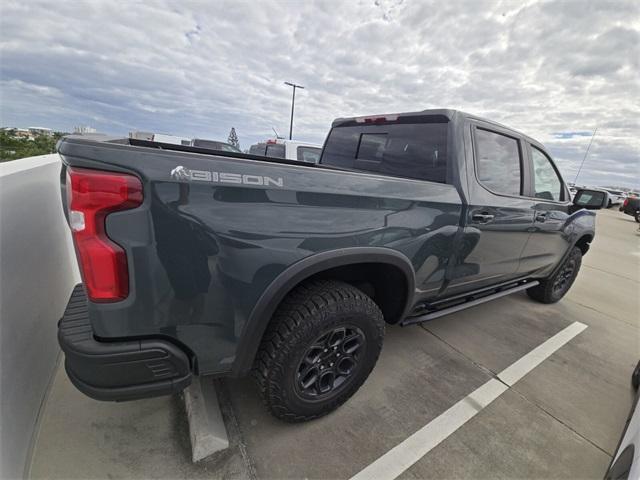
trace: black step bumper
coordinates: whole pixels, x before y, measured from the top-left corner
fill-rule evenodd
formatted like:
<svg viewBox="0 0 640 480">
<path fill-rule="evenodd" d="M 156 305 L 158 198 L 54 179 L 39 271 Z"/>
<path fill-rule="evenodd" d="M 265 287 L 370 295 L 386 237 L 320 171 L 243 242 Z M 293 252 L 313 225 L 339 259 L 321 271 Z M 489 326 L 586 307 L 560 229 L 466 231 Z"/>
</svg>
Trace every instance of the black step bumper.
<svg viewBox="0 0 640 480">
<path fill-rule="evenodd" d="M 92 328 L 88 317 L 87 300 L 83 286 L 79 284 L 74 289 L 64 314 L 58 325 L 58 341 L 65 354 L 65 368 L 71 381 L 80 391 L 97 400 L 122 401 L 171 394 L 181 391 L 191 383 L 191 372 L 189 358 L 179 347 L 165 340 L 159 339 L 149 339 L 109 342 L 97 341 L 94 337 Z"/>
</svg>

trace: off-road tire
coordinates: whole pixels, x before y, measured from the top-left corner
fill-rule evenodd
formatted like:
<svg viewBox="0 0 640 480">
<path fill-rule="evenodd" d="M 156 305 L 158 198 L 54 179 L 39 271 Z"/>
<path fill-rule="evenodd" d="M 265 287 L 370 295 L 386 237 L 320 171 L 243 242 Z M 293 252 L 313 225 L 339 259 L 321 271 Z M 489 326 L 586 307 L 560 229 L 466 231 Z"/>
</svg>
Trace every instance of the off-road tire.
<svg viewBox="0 0 640 480">
<path fill-rule="evenodd" d="M 318 280 L 299 285 L 285 298 L 276 311 L 264 336 L 254 366 L 254 373 L 264 403 L 274 416 L 288 422 L 306 421 L 328 414 L 350 398 L 362 385 L 375 365 L 383 343 L 385 324 L 382 312 L 372 299 L 358 289 L 346 283 L 332 280 Z M 339 331 L 344 326 L 358 332 L 358 338 L 364 338 L 364 347 L 352 371 L 335 390 L 311 400 L 300 387 L 301 379 L 300 367 L 307 357 L 310 348 L 328 332 Z"/>
<path fill-rule="evenodd" d="M 527 293 L 529 297 L 541 303 L 550 304 L 558 301 L 568 292 L 576 278 L 581 265 L 582 253 L 578 247 L 573 247 L 563 263 L 552 276 L 541 281 L 537 286 L 527 289 Z"/>
</svg>

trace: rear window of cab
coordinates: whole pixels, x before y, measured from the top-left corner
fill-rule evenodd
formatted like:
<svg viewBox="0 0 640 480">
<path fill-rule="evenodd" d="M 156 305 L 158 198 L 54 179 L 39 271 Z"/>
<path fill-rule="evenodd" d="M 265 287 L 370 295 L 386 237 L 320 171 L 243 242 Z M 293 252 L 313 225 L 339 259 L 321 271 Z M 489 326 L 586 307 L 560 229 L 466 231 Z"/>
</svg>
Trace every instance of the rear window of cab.
<svg viewBox="0 0 640 480">
<path fill-rule="evenodd" d="M 447 159 L 447 143 L 448 125 L 447 120 L 434 122 L 432 118 L 425 121 L 412 123 L 398 122 L 367 124 L 356 124 L 349 122 L 343 126 L 336 126 L 331 130 L 322 153 L 321 164 L 357 171 L 372 172 L 388 175 L 441 183 L 446 183 Z"/>
</svg>

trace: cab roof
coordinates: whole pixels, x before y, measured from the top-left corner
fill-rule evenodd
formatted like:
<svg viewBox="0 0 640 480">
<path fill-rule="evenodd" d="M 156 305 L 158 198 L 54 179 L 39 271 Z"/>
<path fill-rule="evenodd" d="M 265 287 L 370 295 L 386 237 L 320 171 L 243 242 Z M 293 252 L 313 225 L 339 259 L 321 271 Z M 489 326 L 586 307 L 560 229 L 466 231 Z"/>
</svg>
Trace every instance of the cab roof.
<svg viewBox="0 0 640 480">
<path fill-rule="evenodd" d="M 372 124 L 378 123 L 377 120 L 383 121 L 394 121 L 401 118 L 409 119 L 413 117 L 438 116 L 445 117 L 447 121 L 451 121 L 462 118 L 479 121 L 507 130 L 511 131 L 529 140 L 533 143 L 540 144 L 536 140 L 521 132 L 495 121 L 477 115 L 454 109 L 426 109 L 421 111 L 371 115 L 337 118 L 332 123 L 332 128 L 342 126 L 353 125 L 353 123 Z"/>
</svg>

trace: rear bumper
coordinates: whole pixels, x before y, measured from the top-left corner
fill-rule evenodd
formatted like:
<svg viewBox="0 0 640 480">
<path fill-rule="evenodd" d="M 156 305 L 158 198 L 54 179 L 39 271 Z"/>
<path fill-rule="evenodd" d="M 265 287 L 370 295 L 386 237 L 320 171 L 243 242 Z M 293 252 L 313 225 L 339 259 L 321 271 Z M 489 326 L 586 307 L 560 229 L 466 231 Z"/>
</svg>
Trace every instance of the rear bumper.
<svg viewBox="0 0 640 480">
<path fill-rule="evenodd" d="M 80 283 L 74 289 L 64 314 L 58 325 L 58 341 L 65 354 L 65 369 L 71 381 L 80 391 L 93 398 L 100 400 L 122 401 L 171 394 L 181 391 L 191 383 L 191 372 L 189 358 L 179 347 L 165 340 L 159 339 L 150 339 L 109 342 L 97 341 L 94 337 L 87 309 L 87 299 L 83 288 Z"/>
</svg>

